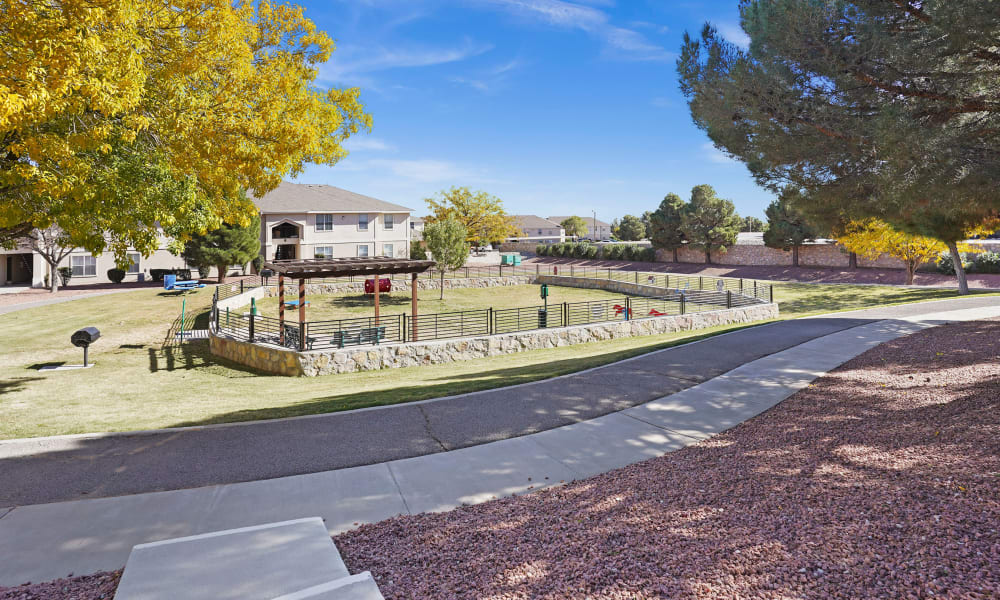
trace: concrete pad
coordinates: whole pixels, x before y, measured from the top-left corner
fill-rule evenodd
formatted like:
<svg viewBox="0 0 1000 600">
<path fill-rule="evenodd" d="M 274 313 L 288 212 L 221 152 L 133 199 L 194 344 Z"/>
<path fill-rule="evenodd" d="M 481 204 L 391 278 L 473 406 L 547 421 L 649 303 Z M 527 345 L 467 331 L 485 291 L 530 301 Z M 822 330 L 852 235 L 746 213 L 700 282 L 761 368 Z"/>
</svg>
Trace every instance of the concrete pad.
<svg viewBox="0 0 1000 600">
<path fill-rule="evenodd" d="M 278 597 L 272 600 L 385 600 L 370 573 L 368 571 L 326 584 L 323 584 L 302 590 L 298 592 Z"/>
<path fill-rule="evenodd" d="M 136 544 L 194 534 L 198 515 L 209 509 L 216 488 L 200 488 L 120 497 L 17 507 L 0 521 L 0 586 L 18 585 L 28 581 L 44 581 L 67 576 L 71 572 L 82 574 L 121 568 L 125 563 L 132 548 Z"/>
<path fill-rule="evenodd" d="M 737 425 L 769 408 L 770 404 L 763 405 L 743 399 L 735 399 L 724 393 L 705 392 L 696 387 L 674 395 L 623 411 L 625 415 L 687 437 L 693 440 L 703 440 Z"/>
<path fill-rule="evenodd" d="M 208 511 L 199 518 L 199 531 L 209 531 L 248 526 L 312 516 L 322 516 L 330 536 L 355 528 L 355 523 L 373 523 L 408 512 L 389 470 L 385 463 L 333 471 L 221 486 Z"/>
<path fill-rule="evenodd" d="M 548 455 L 570 468 L 580 477 L 588 477 L 661 455 L 689 444 L 691 440 L 619 413 L 616 413 L 581 423 L 565 426 L 529 436 L 528 440 L 541 446 Z"/>
<path fill-rule="evenodd" d="M 179 597 L 188 600 L 268 600 L 296 593 L 350 576 L 321 519 L 317 517 L 211 533 L 138 545 L 131 552 L 115 596 L 115 600 L 172 600 Z"/>
<path fill-rule="evenodd" d="M 576 473 L 546 453 L 540 446 L 520 437 L 444 453 L 393 461 L 389 465 L 409 510 L 413 514 L 424 512 L 441 512 L 466 504 L 473 504 L 504 496 L 527 492 L 558 483 L 577 479 Z"/>
</svg>

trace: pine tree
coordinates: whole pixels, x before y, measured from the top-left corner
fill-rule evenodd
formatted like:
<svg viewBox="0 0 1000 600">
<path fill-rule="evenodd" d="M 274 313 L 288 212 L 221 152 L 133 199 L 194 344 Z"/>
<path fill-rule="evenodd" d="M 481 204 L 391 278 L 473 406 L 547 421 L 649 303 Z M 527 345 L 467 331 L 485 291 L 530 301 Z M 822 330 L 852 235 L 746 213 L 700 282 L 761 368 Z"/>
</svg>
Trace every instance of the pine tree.
<svg viewBox="0 0 1000 600">
<path fill-rule="evenodd" d="M 682 215 L 682 230 L 691 245 L 705 250 L 706 264 L 711 264 L 711 254 L 712 250 L 723 251 L 728 247 L 735 245 L 741 222 L 740 217 L 736 214 L 734 205 L 730 200 L 719 198 L 711 186 L 702 184 L 693 188 L 688 208 Z"/>
<path fill-rule="evenodd" d="M 670 193 L 664 197 L 657 210 L 650 215 L 650 229 L 648 233 L 653 247 L 673 251 L 673 262 L 678 262 L 678 249 L 684 245 L 686 239 L 682 227 L 682 217 L 686 207 L 684 200 L 676 194 Z"/>
<path fill-rule="evenodd" d="M 205 267 L 216 266 L 218 273 L 218 282 L 225 282 L 226 270 L 232 265 L 244 265 L 260 255 L 260 217 L 255 215 L 247 227 L 225 224 L 221 228 L 202 234 L 193 236 L 186 241 L 181 255 L 187 263 L 196 267 Z"/>
<path fill-rule="evenodd" d="M 817 236 L 815 229 L 806 222 L 802 213 L 795 208 L 795 201 L 803 199 L 801 193 L 793 188 L 786 188 L 776 200 L 772 201 L 765 211 L 768 221 L 768 226 L 764 233 L 763 239 L 766 247 L 792 251 L 793 261 L 793 266 L 799 266 L 799 249 L 805 242 L 814 240 Z"/>
</svg>

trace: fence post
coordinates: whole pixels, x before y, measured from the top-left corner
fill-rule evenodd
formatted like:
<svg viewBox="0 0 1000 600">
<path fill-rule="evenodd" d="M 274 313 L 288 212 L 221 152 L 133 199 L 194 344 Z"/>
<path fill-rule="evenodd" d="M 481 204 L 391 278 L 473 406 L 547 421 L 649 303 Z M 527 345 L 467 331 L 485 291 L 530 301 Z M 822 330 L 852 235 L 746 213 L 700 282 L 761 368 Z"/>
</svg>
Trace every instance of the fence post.
<svg viewBox="0 0 1000 600">
<path fill-rule="evenodd" d="M 574 275 L 574 267 L 572 264 L 570 267 L 570 276 L 573 277 Z"/>
<path fill-rule="evenodd" d="M 744 286 L 743 283 L 744 283 L 742 278 L 740 278 L 739 283 L 739 291 L 741 295 L 743 294 L 743 290 Z"/>
<path fill-rule="evenodd" d="M 669 288 L 669 274 L 668 274 L 666 275 L 665 276 L 665 288 Z"/>
<path fill-rule="evenodd" d="M 240 292 L 241 294 L 244 293 L 244 281 L 242 278 L 240 281 Z"/>
<path fill-rule="evenodd" d="M 727 289 L 726 295 L 727 293 L 727 309 L 731 309 L 732 307 L 732 292 L 728 290 Z"/>
<path fill-rule="evenodd" d="M 683 315 L 685 314 L 685 310 L 686 300 L 685 296 L 682 292 L 680 295 L 680 314 Z"/>
<path fill-rule="evenodd" d="M 625 318 L 626 321 L 630 320 L 631 314 L 631 306 L 630 297 L 626 297 Z"/>
<path fill-rule="evenodd" d="M 488 335 L 493 335 L 494 331 L 493 322 L 493 308 L 489 306 L 487 314 L 487 331 Z"/>
<path fill-rule="evenodd" d="M 404 312 L 402 315 L 402 339 L 403 343 L 407 343 L 407 316 Z"/>
<path fill-rule="evenodd" d="M 757 282 L 758 281 L 754 280 L 754 298 L 758 298 L 758 289 Z"/>
<path fill-rule="evenodd" d="M 773 284 L 769 284 L 769 302 L 772 303 L 774 302 L 773 295 Z"/>
<path fill-rule="evenodd" d="M 563 306 L 563 313 L 562 326 L 564 326 L 565 327 L 569 325 L 568 320 L 568 303 L 564 301 Z"/>
<path fill-rule="evenodd" d="M 704 277 L 703 276 L 699 276 L 699 290 L 703 290 L 703 281 Z"/>
<path fill-rule="evenodd" d="M 255 338 L 255 320 L 256 314 L 255 316 L 254 312 L 252 308 L 251 310 L 249 318 L 250 319 L 249 324 L 249 342 L 254 344 Z"/>
<path fill-rule="evenodd" d="M 608 280 L 611 280 L 611 269 L 609 266 L 608 271 Z"/>
<path fill-rule="evenodd" d="M 299 332 L 298 349 L 300 352 L 305 350 L 305 346 L 306 330 L 307 324 L 304 322 L 299 322 Z"/>
<path fill-rule="evenodd" d="M 536 277 L 540 275 L 540 265 L 536 263 Z M 501 268 L 502 270 L 502 267 Z"/>
</svg>

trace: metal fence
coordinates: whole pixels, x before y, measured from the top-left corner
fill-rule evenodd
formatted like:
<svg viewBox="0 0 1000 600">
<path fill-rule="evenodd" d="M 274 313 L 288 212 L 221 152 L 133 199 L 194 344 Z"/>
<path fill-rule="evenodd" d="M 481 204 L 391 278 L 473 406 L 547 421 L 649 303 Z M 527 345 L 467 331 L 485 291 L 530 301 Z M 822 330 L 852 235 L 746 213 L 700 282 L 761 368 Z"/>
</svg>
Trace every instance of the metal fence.
<svg viewBox="0 0 1000 600">
<path fill-rule="evenodd" d="M 764 303 L 759 299 L 728 290 L 692 290 L 664 289 L 662 295 L 653 297 L 624 295 L 619 298 L 499 309 L 492 308 L 420 315 L 415 319 L 406 313 L 381 316 L 305 322 L 281 321 L 272 317 L 219 309 L 215 304 L 222 296 L 218 287 L 213 301 L 212 326 L 217 332 L 242 341 L 269 344 L 301 350 L 310 350 L 449 339 L 528 331 L 559 327 L 632 320 L 671 315 L 679 315 Z"/>
<path fill-rule="evenodd" d="M 773 302 L 773 289 L 769 282 L 739 278 L 681 275 L 661 272 L 639 271 L 566 265 L 551 265 L 535 264 L 515 266 L 472 266 L 446 272 L 446 279 L 477 278 L 543 275 L 603 279 L 650 286 L 679 291 L 689 294 L 697 292 L 732 292 L 741 296 L 769 302 Z M 262 286 L 277 287 L 278 277 L 265 278 L 254 276 L 218 286 L 219 299 L 231 297 L 253 288 Z M 338 283 L 363 281 L 367 277 L 354 276 L 343 278 L 311 278 L 308 283 Z M 297 280 L 286 279 L 286 293 L 297 294 Z M 428 271 L 418 275 L 419 279 L 439 279 L 439 273 Z M 411 275 L 379 276 L 397 281 L 409 282 Z"/>
</svg>

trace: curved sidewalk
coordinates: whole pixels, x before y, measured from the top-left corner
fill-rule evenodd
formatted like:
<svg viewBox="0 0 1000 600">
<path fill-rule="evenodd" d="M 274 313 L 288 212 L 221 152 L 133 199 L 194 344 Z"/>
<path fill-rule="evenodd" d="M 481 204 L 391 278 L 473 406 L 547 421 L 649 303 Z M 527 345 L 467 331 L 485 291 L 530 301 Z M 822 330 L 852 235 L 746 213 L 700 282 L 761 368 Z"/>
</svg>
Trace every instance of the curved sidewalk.
<svg viewBox="0 0 1000 600">
<path fill-rule="evenodd" d="M 586 477 L 652 457 L 699 441 L 764 411 L 847 360 L 887 340 L 945 322 L 1000 316 L 1000 305 L 995 302 L 948 301 L 888 309 L 897 315 L 867 315 L 866 323 L 850 325 L 762 357 L 679 392 L 611 414 L 546 431 L 456 450 L 313 474 L 165 492 L 20 507 L 0 513 L 0 586 L 120 567 L 135 543 L 310 516 L 323 516 L 331 534 L 400 514 L 442 510 Z M 697 344 L 685 346 L 685 354 L 698 353 Z M 635 360 L 613 366 L 624 368 L 639 361 Z M 844 317 L 846 323 L 856 323 L 856 317 Z M 612 385 L 622 386 L 625 379 L 617 379 Z"/>
<path fill-rule="evenodd" d="M 120 434 L 66 436 L 0 441 L 0 492 L 0 507 L 200 487 L 328 471 L 438 453 L 531 434 L 609 414 L 687 389 L 749 362 L 838 331 L 879 320 L 954 308 L 997 305 L 997 298 L 981 297 L 892 307 L 779 322 L 736 331 L 553 379 L 434 400 L 298 418 Z"/>
</svg>

